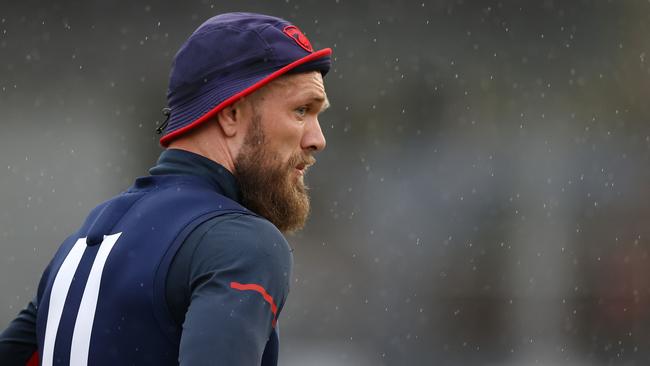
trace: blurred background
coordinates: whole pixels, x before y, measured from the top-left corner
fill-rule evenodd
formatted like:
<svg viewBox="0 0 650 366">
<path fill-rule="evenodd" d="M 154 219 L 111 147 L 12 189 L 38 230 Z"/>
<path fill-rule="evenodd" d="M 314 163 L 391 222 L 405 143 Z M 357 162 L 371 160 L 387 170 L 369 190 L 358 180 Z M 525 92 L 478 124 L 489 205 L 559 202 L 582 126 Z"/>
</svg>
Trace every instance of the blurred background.
<svg viewBox="0 0 650 366">
<path fill-rule="evenodd" d="M 398 1 L 304 0 L 228 2 L 193 0 L 180 2 L 29 1 L 1 2 L 0 16 L 0 328 L 32 298 L 42 270 L 61 241 L 78 226 L 92 207 L 129 186 L 135 177 L 147 174 L 161 150 L 154 131 L 162 119 L 170 61 L 185 38 L 205 19 L 226 11 L 256 11 L 293 20 L 307 35 L 315 48 L 333 47 L 334 64 L 325 81 L 332 108 L 320 119 L 329 145 L 307 179 L 312 189 L 313 215 L 305 230 L 288 238 L 296 252 L 292 293 L 281 317 L 282 365 L 647 365 L 650 361 L 650 93 L 650 1 Z"/>
</svg>

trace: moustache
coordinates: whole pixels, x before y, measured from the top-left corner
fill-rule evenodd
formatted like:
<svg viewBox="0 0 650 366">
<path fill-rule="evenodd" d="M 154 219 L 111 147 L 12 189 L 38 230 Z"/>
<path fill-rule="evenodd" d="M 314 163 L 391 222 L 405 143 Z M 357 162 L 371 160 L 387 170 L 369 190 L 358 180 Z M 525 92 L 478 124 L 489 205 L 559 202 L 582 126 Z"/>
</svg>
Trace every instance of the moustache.
<svg viewBox="0 0 650 366">
<path fill-rule="evenodd" d="M 290 169 L 296 168 L 302 170 L 306 170 L 307 169 L 316 163 L 316 159 L 311 155 L 296 154 L 290 158 L 288 165 Z"/>
</svg>

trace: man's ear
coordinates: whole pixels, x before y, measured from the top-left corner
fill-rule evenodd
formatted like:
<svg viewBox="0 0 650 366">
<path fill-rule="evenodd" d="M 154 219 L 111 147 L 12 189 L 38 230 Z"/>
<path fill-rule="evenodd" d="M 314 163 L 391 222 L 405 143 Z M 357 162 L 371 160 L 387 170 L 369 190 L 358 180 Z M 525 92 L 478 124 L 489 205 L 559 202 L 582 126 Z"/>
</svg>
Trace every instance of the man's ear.
<svg viewBox="0 0 650 366">
<path fill-rule="evenodd" d="M 242 127 L 242 117 L 241 103 L 237 102 L 224 108 L 218 112 L 217 116 L 217 120 L 221 127 L 223 132 L 226 137 L 234 137 L 237 133 Z"/>
</svg>

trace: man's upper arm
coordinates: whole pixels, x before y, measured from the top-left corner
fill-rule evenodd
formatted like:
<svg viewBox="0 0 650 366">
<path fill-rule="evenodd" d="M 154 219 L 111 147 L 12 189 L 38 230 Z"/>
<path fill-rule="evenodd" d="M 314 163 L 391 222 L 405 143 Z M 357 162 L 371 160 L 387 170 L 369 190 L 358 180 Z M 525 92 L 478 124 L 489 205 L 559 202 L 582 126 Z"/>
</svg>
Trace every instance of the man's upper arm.
<svg viewBox="0 0 650 366">
<path fill-rule="evenodd" d="M 222 220 L 207 230 L 201 238 L 191 259 L 189 282 L 191 297 L 183 326 L 179 357 L 182 365 L 220 364 L 229 365 L 259 365 L 264 349 L 288 294 L 292 260 L 289 247 L 281 233 L 268 221 L 249 215 L 240 215 L 228 220 Z"/>
<path fill-rule="evenodd" d="M 36 296 L 19 313 L 11 322 L 8 326 L 0 335 L 0 359 L 3 365 L 9 366 L 14 365 L 26 366 L 38 365 L 38 355 L 37 351 L 38 343 L 36 330 L 36 326 L 39 301 L 48 278 L 52 264 L 51 262 L 45 269 L 41 277 Z"/>
<path fill-rule="evenodd" d="M 37 348 L 36 329 L 36 298 L 27 305 L 0 335 L 0 360 L 2 360 L 2 365 L 17 365 L 24 366 L 33 355 Z"/>
</svg>

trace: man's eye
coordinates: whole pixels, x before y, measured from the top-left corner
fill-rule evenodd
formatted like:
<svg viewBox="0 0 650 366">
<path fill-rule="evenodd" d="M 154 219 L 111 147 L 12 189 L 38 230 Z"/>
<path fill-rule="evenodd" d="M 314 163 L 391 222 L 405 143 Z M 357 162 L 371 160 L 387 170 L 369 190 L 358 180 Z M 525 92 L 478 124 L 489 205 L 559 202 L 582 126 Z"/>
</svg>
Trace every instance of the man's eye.
<svg viewBox="0 0 650 366">
<path fill-rule="evenodd" d="M 307 114 L 308 108 L 304 106 L 302 107 L 300 107 L 295 110 L 298 115 L 302 117 L 303 116 L 305 116 Z"/>
</svg>

